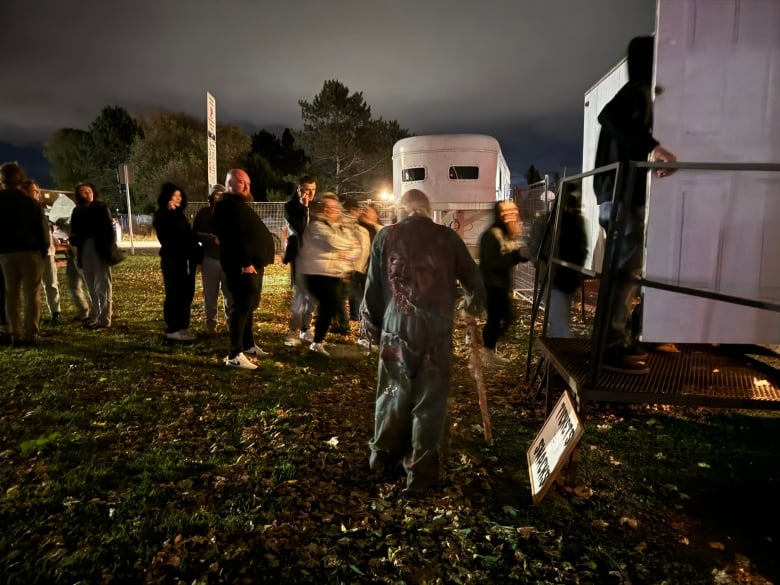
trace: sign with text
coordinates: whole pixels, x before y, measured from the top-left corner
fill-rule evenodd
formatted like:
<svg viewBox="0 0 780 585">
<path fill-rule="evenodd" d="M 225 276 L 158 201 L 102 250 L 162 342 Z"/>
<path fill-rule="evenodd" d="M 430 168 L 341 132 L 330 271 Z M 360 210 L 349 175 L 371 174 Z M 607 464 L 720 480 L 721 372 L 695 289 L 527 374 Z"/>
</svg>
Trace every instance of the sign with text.
<svg viewBox="0 0 780 585">
<path fill-rule="evenodd" d="M 209 189 L 217 183 L 216 122 L 216 101 L 213 95 L 207 92 L 206 96 L 207 104 L 207 164 Z"/>
<path fill-rule="evenodd" d="M 584 427 L 577 414 L 569 392 L 567 389 L 559 399 L 540 431 L 534 439 L 527 453 L 527 460 L 533 500 L 533 504 L 538 504 L 549 489 L 584 433 Z"/>
</svg>

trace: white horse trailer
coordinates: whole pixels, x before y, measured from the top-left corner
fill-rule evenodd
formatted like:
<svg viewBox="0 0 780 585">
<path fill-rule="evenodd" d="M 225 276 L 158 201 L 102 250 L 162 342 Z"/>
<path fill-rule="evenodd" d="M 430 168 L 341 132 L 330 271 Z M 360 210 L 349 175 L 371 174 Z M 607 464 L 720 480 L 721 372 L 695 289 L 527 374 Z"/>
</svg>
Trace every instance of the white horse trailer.
<svg viewBox="0 0 780 585">
<path fill-rule="evenodd" d="M 394 197 L 397 202 L 405 191 L 418 188 L 429 197 L 434 211 L 434 220 L 455 230 L 465 242 L 474 256 L 477 252 L 480 234 L 492 224 L 493 216 L 492 210 L 496 201 L 511 198 L 510 170 L 502 154 L 498 141 L 491 136 L 471 134 L 434 135 L 416 136 L 397 141 L 393 149 L 393 183 Z"/>
</svg>

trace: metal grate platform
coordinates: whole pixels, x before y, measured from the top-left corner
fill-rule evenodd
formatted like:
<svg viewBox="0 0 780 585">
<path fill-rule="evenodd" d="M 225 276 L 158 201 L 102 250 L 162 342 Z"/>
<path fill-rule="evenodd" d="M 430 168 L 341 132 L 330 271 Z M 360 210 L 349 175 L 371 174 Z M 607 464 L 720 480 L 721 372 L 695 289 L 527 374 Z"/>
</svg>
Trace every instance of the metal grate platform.
<svg viewBox="0 0 780 585">
<path fill-rule="evenodd" d="M 603 370 L 597 384 L 590 388 L 587 383 L 591 342 L 588 338 L 563 339 L 546 338 L 535 341 L 543 356 L 566 381 L 581 402 L 596 401 L 643 403 L 766 410 L 780 410 L 780 370 L 769 363 L 780 363 L 780 355 L 757 346 L 732 346 L 716 347 L 705 345 L 680 345 L 681 354 L 650 353 L 647 363 L 651 373 L 644 375 L 620 374 Z M 758 360 L 755 356 L 765 356 L 768 363 Z"/>
</svg>

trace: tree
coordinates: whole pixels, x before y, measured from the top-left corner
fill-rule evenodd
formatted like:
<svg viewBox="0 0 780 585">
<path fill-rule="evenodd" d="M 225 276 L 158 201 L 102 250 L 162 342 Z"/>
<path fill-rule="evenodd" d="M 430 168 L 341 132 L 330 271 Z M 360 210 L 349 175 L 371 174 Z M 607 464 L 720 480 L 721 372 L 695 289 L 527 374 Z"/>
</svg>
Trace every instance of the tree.
<svg viewBox="0 0 780 585">
<path fill-rule="evenodd" d="M 246 164 L 247 171 L 251 178 L 253 195 L 258 200 L 283 200 L 290 196 L 290 183 L 294 183 L 298 175 L 303 172 L 307 161 L 304 151 L 294 146 L 294 138 L 288 127 L 280 139 L 264 129 L 252 136 L 252 148 Z"/>
<path fill-rule="evenodd" d="M 391 162 L 392 147 L 395 141 L 410 134 L 394 121 L 390 122 L 372 119 L 370 106 L 366 103 L 361 92 L 350 93 L 349 89 L 337 80 L 324 81 L 323 88 L 311 103 L 300 99 L 303 124 L 303 130 L 295 134 L 295 138 L 304 148 L 314 167 L 320 190 L 333 190 L 338 194 L 358 197 L 367 195 L 376 190 L 376 181 L 392 182 Z"/>
<path fill-rule="evenodd" d="M 528 185 L 531 185 L 539 182 L 543 179 L 539 172 L 534 165 L 531 165 L 525 173 L 525 177 Z"/>
<path fill-rule="evenodd" d="M 85 179 L 88 175 L 86 159 L 88 135 L 87 131 L 70 128 L 62 128 L 55 132 L 45 146 L 44 155 L 50 164 L 52 177 L 56 186 L 62 189 L 71 189 L 80 181 Z"/>
<path fill-rule="evenodd" d="M 141 211 L 150 211 L 156 208 L 156 199 L 161 185 L 165 182 L 173 182 L 183 189 L 191 201 L 205 201 L 208 195 L 207 172 L 206 121 L 183 113 L 156 112 L 141 120 L 143 137 L 136 140 L 131 151 L 130 158 L 134 171 L 135 179 L 132 191 L 134 207 Z M 250 138 L 235 125 L 217 128 L 217 169 L 225 174 L 232 166 L 240 166 L 248 154 Z"/>
<path fill-rule="evenodd" d="M 130 150 L 135 139 L 143 136 L 141 127 L 126 110 L 120 107 L 106 106 L 90 125 L 88 131 L 88 139 L 86 143 L 86 164 L 89 177 L 84 177 L 95 184 L 106 202 L 112 209 L 122 205 L 124 198 L 118 189 L 117 172 L 117 166 L 129 160 Z"/>
</svg>

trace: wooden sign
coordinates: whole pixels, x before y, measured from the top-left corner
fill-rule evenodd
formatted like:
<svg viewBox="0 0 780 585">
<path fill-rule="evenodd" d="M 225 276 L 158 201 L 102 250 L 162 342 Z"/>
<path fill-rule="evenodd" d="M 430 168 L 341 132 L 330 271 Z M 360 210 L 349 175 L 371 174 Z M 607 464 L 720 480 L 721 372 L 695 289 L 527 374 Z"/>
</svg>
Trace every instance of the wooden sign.
<svg viewBox="0 0 780 585">
<path fill-rule="evenodd" d="M 565 466 L 569 457 L 585 431 L 574 406 L 570 393 L 567 389 L 559 399 L 540 431 L 534 439 L 527 453 L 527 458 L 532 495 L 534 504 L 539 504 L 557 476 Z"/>
</svg>

